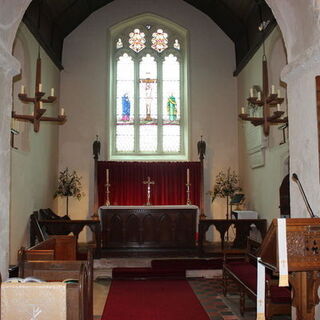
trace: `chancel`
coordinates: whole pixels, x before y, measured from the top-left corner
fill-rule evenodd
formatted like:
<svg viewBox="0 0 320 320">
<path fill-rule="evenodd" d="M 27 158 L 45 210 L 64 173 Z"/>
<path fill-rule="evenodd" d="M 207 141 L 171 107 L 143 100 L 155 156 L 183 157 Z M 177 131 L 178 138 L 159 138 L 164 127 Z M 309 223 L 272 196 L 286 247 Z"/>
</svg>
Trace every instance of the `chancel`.
<svg viewBox="0 0 320 320">
<path fill-rule="evenodd" d="M 62 293 L 56 303 L 60 319 L 128 319 L 205 320 L 213 318 L 275 319 L 312 320 L 320 318 L 319 297 L 319 223 L 320 129 L 319 1 L 266 0 L 210 1 L 180 0 L 102 0 L 98 1 L 0 0 L 0 129 L 1 230 L 0 235 L 1 310 L 10 310 L 9 318 L 50 316 L 50 299 L 56 290 Z M 10 294 L 22 296 L 30 289 L 39 292 L 13 304 Z M 71 180 L 61 178 L 59 172 L 76 172 Z M 67 198 L 53 198 L 59 185 L 59 195 Z M 48 286 L 39 281 L 59 282 Z M 53 294 L 43 295 L 41 290 L 49 290 Z"/>
</svg>

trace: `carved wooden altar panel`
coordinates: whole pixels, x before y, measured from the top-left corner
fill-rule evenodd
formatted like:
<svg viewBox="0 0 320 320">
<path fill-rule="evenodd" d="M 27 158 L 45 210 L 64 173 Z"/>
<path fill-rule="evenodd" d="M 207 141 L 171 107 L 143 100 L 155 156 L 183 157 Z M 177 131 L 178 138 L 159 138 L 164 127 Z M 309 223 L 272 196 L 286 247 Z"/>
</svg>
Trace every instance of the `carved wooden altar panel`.
<svg viewBox="0 0 320 320">
<path fill-rule="evenodd" d="M 109 209 L 101 208 L 101 215 L 102 237 L 102 248 L 132 248 L 136 249 L 151 248 L 195 248 L 196 217 L 197 213 L 197 209 L 153 209 L 148 207 L 141 209 Z"/>
</svg>

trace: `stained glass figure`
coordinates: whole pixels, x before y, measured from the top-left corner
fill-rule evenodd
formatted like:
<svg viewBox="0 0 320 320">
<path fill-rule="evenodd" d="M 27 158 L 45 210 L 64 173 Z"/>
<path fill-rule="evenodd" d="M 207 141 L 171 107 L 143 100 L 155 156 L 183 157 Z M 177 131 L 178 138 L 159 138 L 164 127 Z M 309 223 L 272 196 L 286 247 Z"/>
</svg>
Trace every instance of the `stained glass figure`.
<svg viewBox="0 0 320 320">
<path fill-rule="evenodd" d="M 169 116 L 169 120 L 172 121 L 176 120 L 177 116 L 177 103 L 175 98 L 172 93 L 168 99 L 167 106 L 167 111 Z"/>
<path fill-rule="evenodd" d="M 173 47 L 178 50 L 180 50 L 180 44 L 178 40 L 179 39 L 175 39 L 175 41 Z"/>
<path fill-rule="evenodd" d="M 181 112 L 180 107 L 180 64 L 176 56 L 170 54 L 165 57 L 162 67 L 163 73 L 162 89 L 163 103 L 163 111 L 162 115 L 164 124 L 169 123 L 171 126 L 173 122 L 179 125 Z"/>
<path fill-rule="evenodd" d="M 145 44 L 146 40 L 145 38 L 145 34 L 138 29 L 134 29 L 134 31 L 129 34 L 129 42 L 130 46 L 129 47 L 133 50 L 138 53 L 146 47 Z"/>
<path fill-rule="evenodd" d="M 149 53 L 143 57 L 140 66 L 140 113 L 141 117 L 144 117 L 143 120 L 148 122 L 153 121 L 152 112 L 156 116 L 157 80 L 157 64 L 154 58 Z M 141 109 L 145 106 L 145 112 Z"/>
<path fill-rule="evenodd" d="M 158 29 L 157 32 L 153 33 L 152 36 L 152 48 L 160 53 L 166 49 L 167 47 L 168 49 L 168 34 L 164 32 L 163 31 L 162 29 Z"/>
<path fill-rule="evenodd" d="M 116 44 L 116 48 L 119 49 L 123 47 L 123 44 L 121 38 L 119 38 Z"/>
<path fill-rule="evenodd" d="M 116 94 L 116 101 L 117 105 L 116 108 L 116 112 L 117 124 L 122 125 L 128 125 L 128 121 L 129 122 L 133 123 L 134 105 L 134 83 L 135 85 L 134 76 L 134 62 L 132 58 L 125 52 L 119 59 L 117 62 L 117 71 Z"/>
<path fill-rule="evenodd" d="M 127 93 L 125 93 L 122 97 L 122 121 L 129 121 L 130 119 L 130 101 Z"/>
</svg>

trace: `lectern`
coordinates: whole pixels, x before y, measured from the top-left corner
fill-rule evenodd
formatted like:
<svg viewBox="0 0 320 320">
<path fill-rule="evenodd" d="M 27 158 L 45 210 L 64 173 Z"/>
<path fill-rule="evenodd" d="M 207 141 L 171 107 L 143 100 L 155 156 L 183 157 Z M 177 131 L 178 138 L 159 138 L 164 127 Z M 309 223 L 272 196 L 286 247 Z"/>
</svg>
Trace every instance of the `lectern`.
<svg viewBox="0 0 320 320">
<path fill-rule="evenodd" d="M 286 228 L 287 250 L 289 281 L 293 289 L 292 305 L 297 308 L 297 320 L 315 320 L 315 306 L 319 303 L 318 290 L 320 283 L 320 218 L 297 218 L 295 219 L 286 219 Z M 277 219 L 274 219 L 261 246 L 260 254 L 262 262 L 268 267 L 276 271 L 279 270 L 277 231 Z"/>
</svg>

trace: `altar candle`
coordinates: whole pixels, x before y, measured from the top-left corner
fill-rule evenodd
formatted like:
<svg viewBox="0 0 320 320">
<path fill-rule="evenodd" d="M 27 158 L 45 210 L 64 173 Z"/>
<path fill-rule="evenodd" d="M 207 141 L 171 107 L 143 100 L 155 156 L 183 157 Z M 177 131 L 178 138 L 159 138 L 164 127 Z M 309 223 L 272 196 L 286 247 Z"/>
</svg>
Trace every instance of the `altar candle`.
<svg viewBox="0 0 320 320">
<path fill-rule="evenodd" d="M 245 114 L 245 108 L 243 106 L 241 109 L 241 114 Z"/>
<path fill-rule="evenodd" d="M 40 109 L 43 109 L 43 103 L 44 102 L 40 101 Z"/>
<path fill-rule="evenodd" d="M 253 88 L 250 88 L 250 97 L 252 98 L 254 96 L 253 93 Z"/>
<path fill-rule="evenodd" d="M 109 169 L 106 169 L 106 184 L 109 184 Z"/>
<path fill-rule="evenodd" d="M 261 101 L 261 92 L 258 92 L 257 100 L 260 101 Z"/>
<path fill-rule="evenodd" d="M 41 92 L 42 92 L 42 85 L 43 84 L 39 83 L 38 91 Z"/>
<path fill-rule="evenodd" d="M 23 94 L 25 94 L 25 86 L 23 85 L 21 85 L 21 89 L 20 93 Z"/>
<path fill-rule="evenodd" d="M 277 92 L 278 94 L 277 95 L 279 99 L 281 96 L 281 92 L 279 88 Z"/>
<path fill-rule="evenodd" d="M 277 111 L 281 111 L 280 106 L 280 104 L 277 104 Z"/>
<path fill-rule="evenodd" d="M 189 184 L 190 180 L 189 168 L 187 168 L 187 184 Z"/>
<path fill-rule="evenodd" d="M 65 111 L 64 108 L 61 108 L 61 116 L 64 116 Z"/>
<path fill-rule="evenodd" d="M 51 94 L 49 95 L 54 96 L 54 88 L 51 88 Z"/>
<path fill-rule="evenodd" d="M 34 112 L 33 113 L 32 111 L 31 116 L 34 116 Z"/>
<path fill-rule="evenodd" d="M 272 85 L 271 88 L 271 93 L 274 94 L 275 94 L 275 85 Z"/>
</svg>

